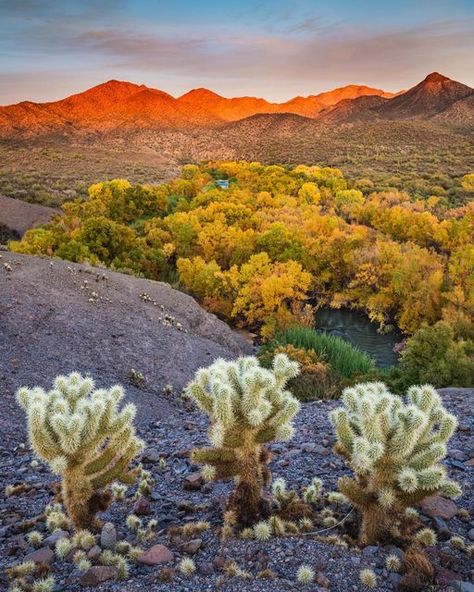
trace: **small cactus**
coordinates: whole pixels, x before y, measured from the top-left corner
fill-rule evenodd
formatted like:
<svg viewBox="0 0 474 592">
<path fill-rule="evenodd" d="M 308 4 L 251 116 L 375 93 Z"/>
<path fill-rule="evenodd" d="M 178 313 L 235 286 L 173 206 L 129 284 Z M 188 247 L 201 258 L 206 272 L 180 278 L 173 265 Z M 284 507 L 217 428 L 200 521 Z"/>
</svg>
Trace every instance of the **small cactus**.
<svg viewBox="0 0 474 592">
<path fill-rule="evenodd" d="M 32 531 L 27 535 L 27 539 L 30 544 L 34 547 L 37 548 L 41 546 L 43 539 L 43 535 L 38 531 Z"/>
<path fill-rule="evenodd" d="M 386 557 L 385 564 L 388 571 L 393 572 L 398 572 L 401 570 L 402 564 L 400 559 L 397 555 L 393 554 L 391 554 Z"/>
<path fill-rule="evenodd" d="M 270 456 L 265 444 L 277 440 L 289 440 L 293 433 L 292 421 L 299 409 L 299 403 L 285 387 L 289 379 L 298 374 L 298 364 L 289 360 L 285 354 L 279 354 L 274 358 L 272 371 L 262 368 L 255 357 L 242 357 L 232 363 L 219 359 L 208 368 L 196 372 L 195 380 L 186 387 L 186 394 L 194 399 L 198 406 L 212 417 L 209 435 L 213 447 L 194 449 L 192 457 L 195 462 L 204 464 L 205 479 L 235 479 L 236 487 L 229 501 L 229 507 L 235 511 L 242 526 L 251 526 L 269 514 L 269 504 L 262 494 L 263 488 L 271 479 L 268 464 Z"/>
<path fill-rule="evenodd" d="M 452 547 L 461 550 L 465 549 L 465 543 L 463 539 L 458 536 L 454 536 L 450 538 L 449 542 Z"/>
<path fill-rule="evenodd" d="M 55 585 L 55 580 L 53 576 L 48 576 L 48 577 L 37 580 L 33 582 L 32 591 L 35 592 L 53 592 Z"/>
<path fill-rule="evenodd" d="M 372 589 L 376 588 L 377 584 L 377 577 L 374 571 L 370 569 L 362 569 L 359 574 L 359 579 L 362 585 L 367 588 Z"/>
<path fill-rule="evenodd" d="M 74 548 L 72 541 L 68 538 L 61 538 L 56 542 L 55 547 L 55 552 L 56 556 L 60 559 L 64 559 Z"/>
<path fill-rule="evenodd" d="M 372 544 L 389 535 L 395 519 L 402 522 L 406 509 L 418 503 L 429 495 L 440 494 L 456 498 L 461 492 L 459 485 L 448 479 L 445 468 L 439 463 L 446 455 L 446 445 L 457 426 L 456 418 L 446 411 L 437 392 L 428 385 L 408 389 L 406 405 L 400 397 L 392 395 L 383 383 L 367 383 L 345 389 L 343 396 L 344 406 L 333 411 L 330 416 L 337 433 L 336 451 L 343 457 L 354 472 L 355 478 L 343 477 L 339 479 L 339 489 L 362 514 L 360 540 L 362 544 Z"/>
<path fill-rule="evenodd" d="M 437 541 L 437 537 L 435 531 L 429 528 L 423 528 L 415 534 L 416 539 L 423 545 L 428 546 L 434 546 Z"/>
<path fill-rule="evenodd" d="M 45 391 L 41 388 L 20 388 L 17 393 L 17 401 L 27 412 L 30 443 L 39 457 L 48 462 L 53 472 L 62 477 L 62 497 L 69 516 L 77 529 L 97 527 L 96 513 L 109 505 L 111 496 L 108 486 L 117 480 L 127 483 L 134 482 L 135 476 L 128 466 L 144 445 L 136 436 L 133 423 L 136 408 L 129 403 L 119 412 L 118 405 L 124 394 L 121 386 L 115 386 L 108 390 L 95 390 L 92 378 L 85 378 L 76 372 L 67 376 L 58 376 L 55 380 L 53 390 Z"/>
<path fill-rule="evenodd" d="M 266 541 L 270 539 L 272 535 L 272 529 L 269 523 L 265 521 L 261 521 L 255 524 L 253 529 L 255 538 L 260 541 Z"/>
<path fill-rule="evenodd" d="M 192 576 L 195 572 L 196 570 L 196 566 L 193 560 L 189 558 L 183 558 L 180 562 L 178 567 L 180 572 L 185 576 L 188 577 Z"/>
<path fill-rule="evenodd" d="M 306 565 L 301 565 L 297 571 L 296 577 L 298 582 L 302 584 L 307 584 L 311 583 L 314 579 L 315 575 L 314 570 L 310 566 Z"/>
<path fill-rule="evenodd" d="M 391 555 L 387 555 L 387 557 L 385 560 L 385 566 L 388 570 L 389 571 L 399 572 L 402 568 L 402 563 L 399 557 L 396 555 L 392 553 Z"/>
</svg>

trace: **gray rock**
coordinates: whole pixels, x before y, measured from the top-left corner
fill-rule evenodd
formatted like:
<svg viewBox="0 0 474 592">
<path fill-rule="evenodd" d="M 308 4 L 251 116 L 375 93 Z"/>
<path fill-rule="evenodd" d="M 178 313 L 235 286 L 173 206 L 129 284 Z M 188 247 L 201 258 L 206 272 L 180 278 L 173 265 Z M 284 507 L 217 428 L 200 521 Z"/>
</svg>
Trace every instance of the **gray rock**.
<svg viewBox="0 0 474 592">
<path fill-rule="evenodd" d="M 449 457 L 458 461 L 464 461 L 468 460 L 468 456 L 464 451 L 456 449 L 453 449 L 448 452 Z"/>
<path fill-rule="evenodd" d="M 87 553 L 87 558 L 92 561 L 96 561 L 100 556 L 102 551 L 101 547 L 97 545 L 94 545 Z"/>
<path fill-rule="evenodd" d="M 143 462 L 148 463 L 152 463 L 159 462 L 159 461 L 161 457 L 160 451 L 156 448 L 152 447 L 151 448 L 147 448 L 144 452 L 142 458 Z"/>
<path fill-rule="evenodd" d="M 50 535 L 44 539 L 43 544 L 50 547 L 54 547 L 57 541 L 63 538 L 69 538 L 69 532 L 63 530 L 59 530 L 54 532 Z"/>
<path fill-rule="evenodd" d="M 191 554 L 196 554 L 201 547 L 203 542 L 201 538 L 198 538 L 191 540 L 181 545 L 181 549 L 186 553 Z"/>
<path fill-rule="evenodd" d="M 378 552 L 379 548 L 380 547 L 374 546 L 367 546 L 363 549 L 362 554 L 365 556 L 370 556 L 374 555 Z"/>
<path fill-rule="evenodd" d="M 117 537 L 116 529 L 113 523 L 108 522 L 103 525 L 100 538 L 100 543 L 102 548 L 105 549 L 114 550 L 116 545 Z"/>
<path fill-rule="evenodd" d="M 456 581 L 452 583 L 452 587 L 458 592 L 474 592 L 474 584 L 466 581 Z"/>
</svg>

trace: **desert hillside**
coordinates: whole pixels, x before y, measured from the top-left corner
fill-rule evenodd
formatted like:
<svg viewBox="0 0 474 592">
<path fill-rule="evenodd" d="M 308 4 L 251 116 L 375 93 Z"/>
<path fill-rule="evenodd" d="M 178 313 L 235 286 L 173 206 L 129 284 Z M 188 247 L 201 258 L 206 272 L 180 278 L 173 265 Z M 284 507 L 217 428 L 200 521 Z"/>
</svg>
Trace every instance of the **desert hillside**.
<svg viewBox="0 0 474 592">
<path fill-rule="evenodd" d="M 90 266 L 0 252 L 0 320 L 0 357 L 2 361 L 0 388 L 4 409 L 0 421 L 3 435 L 15 433 L 23 420 L 13 394 L 22 385 L 47 387 L 54 376 L 74 370 L 92 375 L 103 385 L 123 383 L 131 399 L 137 402 L 141 417 L 151 420 L 161 418 L 169 412 L 169 405 L 162 391 L 169 383 L 177 394 L 199 367 L 207 365 L 217 357 L 234 357 L 249 350 L 245 340 L 214 316 L 207 313 L 190 297 L 174 290 L 167 284 L 133 277 Z M 143 383 L 132 375 L 134 370 L 143 374 Z"/>
</svg>

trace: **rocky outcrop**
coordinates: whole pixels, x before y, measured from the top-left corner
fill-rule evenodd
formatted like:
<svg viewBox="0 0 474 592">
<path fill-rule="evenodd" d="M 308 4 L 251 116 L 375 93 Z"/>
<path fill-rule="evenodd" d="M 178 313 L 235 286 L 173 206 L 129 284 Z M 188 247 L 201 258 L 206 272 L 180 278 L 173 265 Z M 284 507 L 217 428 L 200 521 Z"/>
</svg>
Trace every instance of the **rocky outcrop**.
<svg viewBox="0 0 474 592">
<path fill-rule="evenodd" d="M 16 430 L 23 422 L 14 399 L 15 390 L 22 385 L 48 388 L 55 375 L 75 370 L 93 375 L 99 387 L 119 382 L 125 386 L 128 397 L 137 403 L 140 418 L 151 420 L 167 415 L 170 399 L 176 396 L 198 368 L 207 365 L 217 357 L 231 358 L 250 350 L 244 339 L 216 317 L 206 312 L 189 296 L 173 289 L 167 284 L 133 277 L 85 265 L 2 252 L 0 263 L 0 393 L 5 407 L 0 418 L 0 429 L 7 432 Z"/>
</svg>

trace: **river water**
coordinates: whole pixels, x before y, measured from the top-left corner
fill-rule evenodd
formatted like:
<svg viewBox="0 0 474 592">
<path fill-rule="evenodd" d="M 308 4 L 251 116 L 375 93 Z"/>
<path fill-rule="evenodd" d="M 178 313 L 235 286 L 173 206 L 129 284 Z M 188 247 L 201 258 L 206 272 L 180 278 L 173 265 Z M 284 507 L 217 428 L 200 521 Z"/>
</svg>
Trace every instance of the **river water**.
<svg viewBox="0 0 474 592">
<path fill-rule="evenodd" d="M 398 354 L 393 351 L 394 345 L 402 339 L 400 334 L 396 332 L 382 334 L 377 331 L 378 326 L 370 321 L 367 317 L 360 313 L 347 309 L 340 309 L 322 308 L 316 314 L 316 330 L 330 333 L 339 337 L 349 342 L 370 355 L 379 367 L 386 368 L 397 363 L 398 358 Z"/>
</svg>

